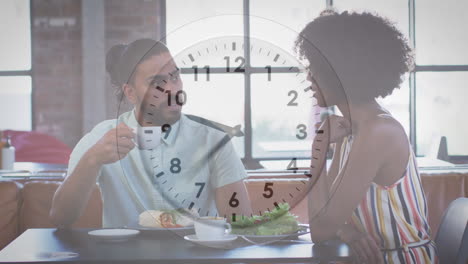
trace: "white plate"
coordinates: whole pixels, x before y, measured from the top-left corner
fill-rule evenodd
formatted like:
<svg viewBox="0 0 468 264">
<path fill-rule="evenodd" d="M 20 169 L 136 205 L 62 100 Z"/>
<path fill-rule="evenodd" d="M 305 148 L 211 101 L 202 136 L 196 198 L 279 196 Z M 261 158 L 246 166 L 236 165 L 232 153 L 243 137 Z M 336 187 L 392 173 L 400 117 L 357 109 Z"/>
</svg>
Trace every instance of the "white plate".
<svg viewBox="0 0 468 264">
<path fill-rule="evenodd" d="M 134 222 L 130 223 L 129 223 L 127 227 L 133 229 L 142 231 L 144 233 L 150 233 L 154 232 L 155 233 L 171 231 L 180 236 L 184 236 L 189 234 L 193 234 L 195 232 L 194 230 L 194 226 L 192 225 L 184 227 L 173 228 L 169 228 L 149 227 L 139 225 L 139 223 Z"/>
<path fill-rule="evenodd" d="M 229 234 L 219 239 L 206 240 L 202 240 L 197 238 L 196 234 L 194 234 L 190 235 L 184 236 L 184 239 L 188 241 L 196 243 L 204 246 L 211 247 L 219 248 L 223 248 L 228 245 L 233 241 L 237 239 L 238 235 Z"/>
<path fill-rule="evenodd" d="M 95 230 L 88 232 L 89 235 L 96 238 L 103 240 L 114 241 L 122 241 L 137 236 L 140 232 L 141 231 L 130 229 L 98 229 L 100 230 Z"/>
</svg>

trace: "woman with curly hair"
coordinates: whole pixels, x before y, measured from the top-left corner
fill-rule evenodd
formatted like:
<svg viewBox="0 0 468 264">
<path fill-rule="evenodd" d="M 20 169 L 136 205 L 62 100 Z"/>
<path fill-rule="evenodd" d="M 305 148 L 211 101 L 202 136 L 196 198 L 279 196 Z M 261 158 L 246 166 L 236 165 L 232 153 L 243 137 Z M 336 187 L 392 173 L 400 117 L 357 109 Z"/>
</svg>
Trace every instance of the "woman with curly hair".
<svg viewBox="0 0 468 264">
<path fill-rule="evenodd" d="M 427 206 L 418 171 L 414 154 L 402 125 L 385 109 L 375 99 L 389 95 L 401 84 L 403 75 L 412 69 L 413 61 L 412 51 L 401 32 L 389 21 L 375 14 L 326 11 L 302 30 L 296 42 L 297 53 L 310 64 L 308 78 L 318 104 L 323 107 L 336 106 L 344 116 L 329 116 L 320 127 L 325 133 L 316 135 L 328 140 L 314 142 L 313 149 L 327 149 L 329 144 L 334 143 L 334 154 L 329 172 L 323 171 L 309 197 L 309 220 L 313 242 L 321 242 L 337 236 L 350 245 L 360 263 L 438 263 L 437 256 L 427 219 Z M 316 157 L 310 166 L 324 161 Z"/>
</svg>

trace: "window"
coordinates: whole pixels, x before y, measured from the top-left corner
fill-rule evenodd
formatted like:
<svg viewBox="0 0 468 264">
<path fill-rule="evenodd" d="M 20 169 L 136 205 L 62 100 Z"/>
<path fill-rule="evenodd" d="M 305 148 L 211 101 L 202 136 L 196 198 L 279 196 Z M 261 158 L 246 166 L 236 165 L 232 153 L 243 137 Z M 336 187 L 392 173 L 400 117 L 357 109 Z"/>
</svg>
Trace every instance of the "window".
<svg viewBox="0 0 468 264">
<path fill-rule="evenodd" d="M 468 43 L 468 34 L 463 26 L 468 20 L 464 12 L 468 7 L 468 3 L 451 0 L 443 2 L 434 0 L 423 1 L 413 0 L 398 0 L 389 2 L 384 0 L 291 0 L 286 2 L 279 0 L 234 0 L 221 3 L 215 0 L 190 1 L 172 0 L 166 2 L 166 23 L 167 43 L 175 55 L 189 45 L 212 37 L 240 35 L 250 39 L 257 38 L 272 42 L 279 48 L 293 54 L 292 47 L 298 32 L 310 21 L 319 15 L 321 11 L 328 7 L 333 7 L 340 11 L 346 10 L 375 12 L 390 19 L 402 31 L 416 51 L 416 64 L 415 71 L 407 76 L 399 89 L 394 91 L 391 96 L 379 100 L 403 125 L 418 156 L 425 156 L 438 137 L 443 136 L 447 138 L 449 155 L 468 158 L 468 146 L 464 137 L 468 132 L 462 106 L 467 94 L 466 90 L 468 81 L 468 54 L 464 48 Z M 264 73 L 247 73 L 241 74 L 218 74 L 218 82 L 223 82 L 226 93 L 237 110 L 227 114 L 233 123 L 239 122 L 253 130 L 234 143 L 246 162 L 255 162 L 281 159 L 281 153 L 268 153 L 263 146 L 280 147 L 288 135 L 282 134 L 281 129 L 274 133 L 272 131 L 278 119 L 289 123 L 281 113 L 286 113 L 287 109 L 277 109 L 273 114 L 266 105 L 257 104 L 244 108 L 245 102 L 250 102 L 262 95 L 265 79 Z M 220 122 L 221 115 L 204 105 L 187 105 L 186 110 Z M 279 67 L 273 73 L 279 81 L 275 84 L 290 83 L 291 74 Z M 289 145 L 288 153 L 283 150 L 284 158 L 293 152 L 298 153 L 306 160 L 310 152 L 302 147 Z M 277 100 L 280 87 L 268 90 L 271 100 Z M 264 65 L 252 57 L 250 63 L 253 68 Z M 302 104 L 304 115 L 310 114 L 310 105 Z M 188 78 L 184 85 L 188 87 L 193 78 Z M 433 19 L 442 15 L 445 19 Z M 266 23 L 267 19 L 274 23 Z M 234 93 L 231 89 L 239 90 Z"/>
<path fill-rule="evenodd" d="M 253 158 L 265 159 L 274 158 L 284 158 L 286 153 L 289 157 L 293 156 L 299 158 L 310 159 L 311 152 L 310 147 L 312 142 L 307 140 L 299 141 L 296 138 L 296 131 L 291 129 L 304 122 L 304 120 L 309 120 L 312 115 L 312 99 L 305 96 L 297 96 L 294 102 L 297 106 L 293 107 L 288 106 L 285 102 L 286 96 L 291 87 L 300 87 L 301 85 L 295 77 L 295 73 L 279 73 L 274 76 L 276 81 L 269 83 L 267 81 L 266 74 L 253 74 L 251 80 L 253 89 L 251 89 L 251 100 L 256 103 L 252 105 L 252 154 Z M 262 100 L 268 94 L 268 101 Z M 274 110 L 271 109 L 272 105 L 276 106 Z M 309 123 L 306 127 L 310 127 Z"/>
<path fill-rule="evenodd" d="M 32 125 L 31 102 L 32 83 L 31 80 L 31 35 L 30 12 L 30 0 L 4 0 L 0 2 L 0 30 L 3 36 L 0 46 L 0 110 L 2 113 L 0 121 L 0 130 L 8 129 L 19 130 L 31 130 Z"/>
<path fill-rule="evenodd" d="M 416 118 L 417 122 L 416 133 L 418 155 L 425 155 L 429 152 L 432 142 L 438 140 L 444 135 L 447 139 L 447 148 L 449 156 L 464 156 L 468 155 L 468 141 L 466 138 L 468 134 L 468 125 L 466 115 L 466 107 L 468 72 L 440 72 L 416 72 L 416 86 L 417 90 L 416 99 Z"/>
<path fill-rule="evenodd" d="M 244 89 L 237 89 L 244 86 L 244 79 L 242 75 L 238 74 L 212 74 L 209 82 L 202 78 L 195 82 L 193 76 L 183 74 L 181 76 L 188 99 L 186 105 L 184 105 L 184 112 L 204 117 L 210 120 L 226 123 L 226 125 L 234 126 L 240 124 L 245 127 L 243 114 L 244 100 Z M 239 155 L 244 156 L 244 137 L 234 137 L 232 141 Z M 214 94 L 223 95 L 215 100 L 205 100 L 210 97 L 210 94 Z M 223 109 L 223 111 L 212 111 L 217 109 Z M 205 102 L 203 105 L 196 102 Z"/>
<path fill-rule="evenodd" d="M 417 61 L 418 65 L 468 65 L 468 54 L 465 49 L 468 45 L 468 35 L 466 31 L 466 26 L 468 23 L 468 18 L 466 14 L 468 7 L 468 1 L 449 0 L 445 1 L 427 0 L 423 0 L 415 2 L 415 40 Z"/>
<path fill-rule="evenodd" d="M 395 25 L 408 39 L 410 38 L 409 29 L 409 15 L 408 0 L 396 0 L 391 2 L 383 0 L 333 0 L 333 6 L 338 10 L 369 11 L 375 12 L 380 15 L 387 18 L 392 21 Z M 394 117 L 403 125 L 407 134 L 410 135 L 410 87 L 409 76 L 405 76 L 405 81 L 401 84 L 400 89 L 394 90 L 393 94 L 383 99 L 380 98 L 379 101 L 385 108 L 389 110 Z"/>
<path fill-rule="evenodd" d="M 468 5 L 467 1 L 458 1 L 452 0 L 441 2 L 433 0 L 417 1 L 415 5 L 415 24 L 414 24 L 417 67 L 416 68 L 414 89 L 415 93 L 415 108 L 416 114 L 415 123 L 415 136 L 417 155 L 427 155 L 429 150 L 435 141 L 439 140 L 442 136 L 446 137 L 448 154 L 454 158 L 463 157 L 464 162 L 467 162 L 468 150 L 466 136 L 468 132 L 468 127 L 466 123 L 466 106 L 468 75 L 468 54 L 465 49 L 468 44 L 468 35 L 464 26 L 468 23 L 466 12 Z M 434 19 L 435 16 L 444 19 Z"/>
</svg>

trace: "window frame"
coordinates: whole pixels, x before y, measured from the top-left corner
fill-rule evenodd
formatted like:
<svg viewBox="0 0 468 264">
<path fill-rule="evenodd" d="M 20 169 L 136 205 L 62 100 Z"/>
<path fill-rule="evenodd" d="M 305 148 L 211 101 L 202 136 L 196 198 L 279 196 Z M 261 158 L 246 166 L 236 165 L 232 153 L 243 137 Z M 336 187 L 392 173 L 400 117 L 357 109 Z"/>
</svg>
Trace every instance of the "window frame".
<svg viewBox="0 0 468 264">
<path fill-rule="evenodd" d="M 416 77 L 417 73 L 424 72 L 468 72 L 468 64 L 460 65 L 444 65 L 440 64 L 428 65 L 419 65 L 416 60 L 414 70 L 410 74 L 410 97 L 410 141 L 416 154 L 418 153 L 416 135 L 417 126 L 416 109 L 416 99 L 418 90 L 417 87 Z M 409 38 L 410 44 L 413 49 L 417 48 L 416 31 L 416 19 L 415 15 L 416 11 L 416 0 L 408 0 L 409 8 Z M 468 162 L 468 155 L 449 155 L 450 161 L 457 163 L 464 163 Z"/>
<path fill-rule="evenodd" d="M 34 103 L 34 93 L 33 70 L 33 56 L 34 58 L 33 49 L 33 13 L 33 5 L 32 0 L 29 0 L 29 7 L 30 29 L 30 42 L 31 56 L 30 61 L 31 59 L 31 65 L 29 70 L 10 70 L 12 71 L 4 70 L 0 70 L 0 77 L 14 77 L 29 76 L 31 79 L 31 92 L 30 96 L 31 96 L 30 100 L 31 104 L 31 130 L 35 130 Z"/>
</svg>

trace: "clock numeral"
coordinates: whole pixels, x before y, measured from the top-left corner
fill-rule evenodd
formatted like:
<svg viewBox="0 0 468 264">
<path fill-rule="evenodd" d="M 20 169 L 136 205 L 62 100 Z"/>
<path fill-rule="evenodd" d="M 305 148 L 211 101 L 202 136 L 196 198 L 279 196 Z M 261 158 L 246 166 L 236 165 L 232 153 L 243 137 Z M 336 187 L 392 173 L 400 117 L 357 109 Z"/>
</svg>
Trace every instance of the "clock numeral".
<svg viewBox="0 0 468 264">
<path fill-rule="evenodd" d="M 294 172 L 295 173 L 296 173 L 298 169 L 297 164 L 297 158 L 292 158 L 291 162 L 288 164 L 287 169 L 288 170 L 293 170 Z"/>
<path fill-rule="evenodd" d="M 264 188 L 264 190 L 263 197 L 267 198 L 271 198 L 272 197 L 274 192 L 273 191 L 272 186 L 275 184 L 272 182 L 266 182 Z"/>
<path fill-rule="evenodd" d="M 236 63 L 240 61 L 240 62 L 239 66 L 235 69 L 234 68 L 234 72 L 245 72 L 245 67 L 244 69 L 245 64 L 245 60 L 242 56 L 238 56 L 235 60 Z M 230 56 L 226 56 L 225 55 L 224 60 L 226 60 L 226 72 L 230 72 Z"/>
<path fill-rule="evenodd" d="M 204 68 L 206 72 L 206 81 L 210 81 L 210 68 L 207 64 Z"/>
<path fill-rule="evenodd" d="M 175 98 L 176 104 L 181 106 L 185 104 L 187 99 L 187 95 L 185 91 L 181 90 L 180 90 L 176 92 Z M 172 102 L 172 99 L 171 92 L 172 91 L 168 90 L 164 92 L 168 95 L 168 106 L 171 106 Z"/>
<path fill-rule="evenodd" d="M 293 96 L 292 98 L 287 105 L 288 106 L 298 106 L 298 102 L 297 104 L 296 100 L 298 97 L 298 92 L 294 90 L 290 90 L 288 93 L 288 96 Z"/>
<path fill-rule="evenodd" d="M 198 81 L 198 66 L 194 65 L 196 66 L 192 66 L 192 67 L 194 70 L 194 81 Z"/>
<path fill-rule="evenodd" d="M 237 192 L 234 192 L 229 201 L 229 205 L 234 208 L 238 207 L 240 203 L 238 199 L 236 199 Z"/>
<path fill-rule="evenodd" d="M 210 81 L 210 67 L 207 65 L 202 68 L 205 69 L 206 75 L 206 81 Z M 194 70 L 194 80 L 197 81 L 198 81 L 198 66 L 194 65 L 196 66 L 192 66 L 192 67 Z"/>
<path fill-rule="evenodd" d="M 226 59 L 226 72 L 230 72 L 230 58 L 229 56 L 225 56 L 224 59 L 225 61 Z"/>
<path fill-rule="evenodd" d="M 196 198 L 199 198 L 205 186 L 205 182 L 197 182 L 196 181 L 195 186 L 199 186 L 199 190 L 196 196 Z"/>
<path fill-rule="evenodd" d="M 171 166 L 170 169 L 171 173 L 180 173 L 181 171 L 181 160 L 178 158 L 173 158 L 170 162 Z"/>
<path fill-rule="evenodd" d="M 271 74 L 272 70 L 270 65 L 266 66 L 265 65 L 265 69 L 267 69 L 268 77 L 268 81 L 271 81 Z"/>
<path fill-rule="evenodd" d="M 297 127 L 298 133 L 297 131 L 296 138 L 297 138 L 301 140 L 305 139 L 306 137 L 307 139 L 307 126 L 304 124 L 299 124 Z"/>
<path fill-rule="evenodd" d="M 162 127 L 162 131 L 165 135 L 164 134 L 164 139 L 168 139 L 167 138 L 169 135 L 171 131 L 171 129 L 172 129 L 170 124 L 164 124 Z"/>
</svg>

